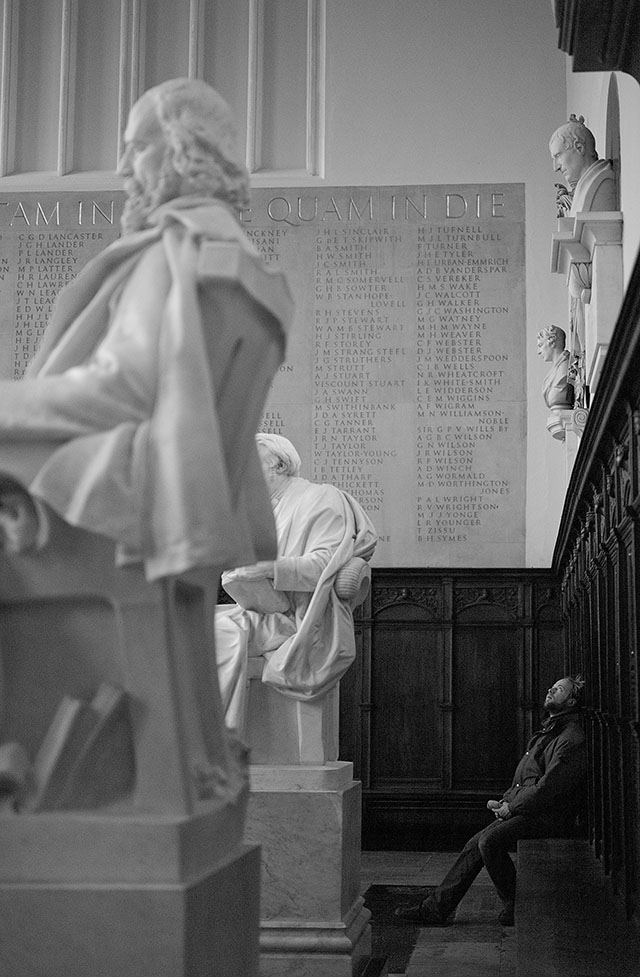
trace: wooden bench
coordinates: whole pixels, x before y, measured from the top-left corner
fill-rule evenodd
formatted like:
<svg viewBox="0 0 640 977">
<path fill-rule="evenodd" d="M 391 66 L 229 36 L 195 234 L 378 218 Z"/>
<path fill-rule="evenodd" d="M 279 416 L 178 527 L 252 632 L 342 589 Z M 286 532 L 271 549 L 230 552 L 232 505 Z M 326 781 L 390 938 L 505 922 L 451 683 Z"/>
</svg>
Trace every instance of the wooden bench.
<svg viewBox="0 0 640 977">
<path fill-rule="evenodd" d="M 640 973 L 640 929 L 634 921 L 627 920 L 622 902 L 613 892 L 609 878 L 605 876 L 588 843 L 584 840 L 544 839 L 518 842 L 517 864 L 518 868 L 516 903 L 517 977 L 634 977 Z"/>
</svg>

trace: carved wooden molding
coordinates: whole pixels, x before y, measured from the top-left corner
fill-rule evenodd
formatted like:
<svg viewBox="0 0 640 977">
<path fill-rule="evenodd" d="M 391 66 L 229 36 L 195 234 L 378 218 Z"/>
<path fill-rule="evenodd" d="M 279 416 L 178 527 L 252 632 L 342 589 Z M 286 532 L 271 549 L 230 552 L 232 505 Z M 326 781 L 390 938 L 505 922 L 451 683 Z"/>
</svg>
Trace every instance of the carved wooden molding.
<svg viewBox="0 0 640 977">
<path fill-rule="evenodd" d="M 443 614 L 443 602 L 441 589 L 436 587 L 374 587 L 373 594 L 373 612 L 374 616 L 385 610 L 398 605 L 412 605 L 428 612 L 431 618 L 441 618 Z"/>
<path fill-rule="evenodd" d="M 554 0 L 555 19 L 559 34 L 558 47 L 572 57 L 573 71 L 622 71 L 631 75 L 640 83 L 640 8 L 637 3 L 626 0 Z"/>
<path fill-rule="evenodd" d="M 464 588 L 456 589 L 454 597 L 454 606 L 456 615 L 475 606 L 484 605 L 494 605 L 502 607 L 514 619 L 518 617 L 519 603 L 519 591 L 517 587 L 477 587 L 475 588 Z"/>
</svg>

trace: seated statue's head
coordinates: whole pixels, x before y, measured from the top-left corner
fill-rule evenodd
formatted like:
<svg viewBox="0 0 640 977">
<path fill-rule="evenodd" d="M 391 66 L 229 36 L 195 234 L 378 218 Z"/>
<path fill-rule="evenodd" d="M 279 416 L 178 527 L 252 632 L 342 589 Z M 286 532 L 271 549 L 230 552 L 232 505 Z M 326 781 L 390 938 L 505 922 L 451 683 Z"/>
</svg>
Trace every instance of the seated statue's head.
<svg viewBox="0 0 640 977">
<path fill-rule="evenodd" d="M 559 127 L 553 134 L 550 140 L 549 145 L 554 171 L 559 171 L 568 187 L 573 189 L 582 175 L 592 164 L 598 160 L 593 133 L 584 124 L 584 117 L 577 117 L 572 113 L 568 122 Z"/>
<path fill-rule="evenodd" d="M 537 335 L 537 347 L 538 355 L 545 361 L 550 361 L 556 358 L 564 351 L 566 344 L 566 332 L 556 325 L 552 324 L 540 330 Z"/>
<path fill-rule="evenodd" d="M 117 172 L 126 177 L 125 186 L 127 197 L 122 222 L 124 233 L 144 228 L 149 214 L 163 203 L 181 196 L 197 196 L 220 199 L 239 211 L 248 205 L 248 173 L 237 152 L 235 126 L 230 108 L 221 96 L 210 86 L 199 80 L 179 78 L 167 81 L 145 92 L 132 108 L 125 132 L 125 147 Z"/>
<path fill-rule="evenodd" d="M 291 442 L 282 436 L 265 433 L 258 433 L 255 438 L 262 467 L 269 490 L 272 496 L 288 478 L 298 476 L 301 469 L 301 460 L 297 451 Z"/>
</svg>

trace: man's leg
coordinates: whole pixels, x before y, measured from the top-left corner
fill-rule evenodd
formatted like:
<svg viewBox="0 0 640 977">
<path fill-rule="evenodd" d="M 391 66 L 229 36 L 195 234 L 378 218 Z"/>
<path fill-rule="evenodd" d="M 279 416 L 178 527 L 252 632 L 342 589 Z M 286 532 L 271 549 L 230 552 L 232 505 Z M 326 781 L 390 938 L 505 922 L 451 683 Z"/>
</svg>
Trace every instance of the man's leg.
<svg viewBox="0 0 640 977">
<path fill-rule="evenodd" d="M 505 916 L 513 915 L 516 887 L 516 869 L 509 853 L 516 850 L 518 839 L 544 837 L 549 836 L 549 829 L 534 820 L 520 816 L 515 816 L 503 821 L 497 821 L 482 833 L 478 843 L 481 856 L 498 894 L 505 908 Z"/>
<path fill-rule="evenodd" d="M 435 910 L 442 918 L 448 917 L 455 909 L 464 896 L 483 867 L 483 860 L 480 848 L 480 842 L 487 828 L 478 832 L 468 840 L 458 857 L 439 886 L 424 900 L 423 905 Z M 494 828 L 492 823 L 488 828 Z"/>
<path fill-rule="evenodd" d="M 534 821 L 520 816 L 515 816 L 504 821 L 496 820 L 480 831 L 469 840 L 442 882 L 420 905 L 395 911 L 399 917 L 412 921 L 435 925 L 442 924 L 455 909 L 481 870 L 485 865 L 504 907 L 504 920 L 512 919 L 515 895 L 516 871 L 509 852 L 516 850 L 517 841 L 522 838 L 548 837 L 549 829 Z"/>
<path fill-rule="evenodd" d="M 487 829 L 486 827 L 469 839 L 443 881 L 420 905 L 396 910 L 396 916 L 411 921 L 434 925 L 443 924 L 459 903 L 483 867 L 483 860 L 479 847 L 479 841 Z M 492 823 L 488 828 L 494 828 Z"/>
</svg>

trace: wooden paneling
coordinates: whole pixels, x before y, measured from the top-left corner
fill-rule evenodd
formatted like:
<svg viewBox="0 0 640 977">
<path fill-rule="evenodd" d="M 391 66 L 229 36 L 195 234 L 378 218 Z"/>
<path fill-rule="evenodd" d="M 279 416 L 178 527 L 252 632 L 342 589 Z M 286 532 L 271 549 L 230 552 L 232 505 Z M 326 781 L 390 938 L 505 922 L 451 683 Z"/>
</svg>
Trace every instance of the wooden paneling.
<svg viewBox="0 0 640 977">
<path fill-rule="evenodd" d="M 640 919 L 640 718 L 638 694 L 638 637 L 640 506 L 640 263 L 635 264 L 570 480 L 554 557 L 554 568 L 561 578 L 570 670 L 583 672 L 587 681 L 587 728 L 589 751 L 588 836 L 595 854 L 625 904 L 628 916 Z"/>
<path fill-rule="evenodd" d="M 551 571 L 496 571 L 377 570 L 373 572 L 372 590 L 356 621 L 358 658 L 341 683 L 341 758 L 354 761 L 356 777 L 363 781 L 363 845 L 370 848 L 409 848 L 458 847 L 471 832 L 486 823 L 486 799 L 498 795 L 510 783 L 513 771 L 533 728 L 538 726 L 544 692 L 565 670 L 559 587 Z"/>
</svg>

